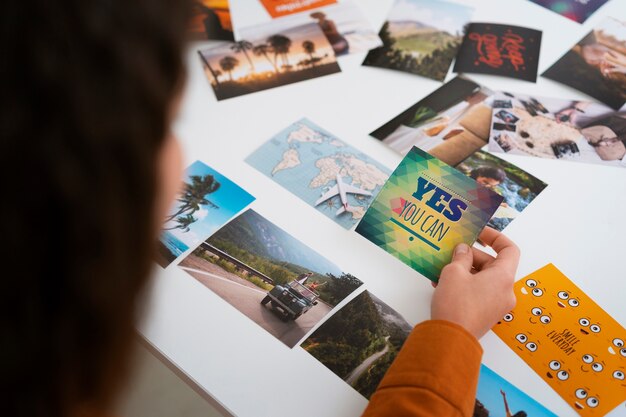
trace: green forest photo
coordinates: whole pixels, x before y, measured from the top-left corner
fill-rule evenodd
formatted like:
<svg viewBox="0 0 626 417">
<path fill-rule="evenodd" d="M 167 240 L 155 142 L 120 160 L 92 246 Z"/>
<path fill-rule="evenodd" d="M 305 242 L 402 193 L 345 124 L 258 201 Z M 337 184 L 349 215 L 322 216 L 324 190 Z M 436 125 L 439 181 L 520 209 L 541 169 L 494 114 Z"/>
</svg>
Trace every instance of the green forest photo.
<svg viewBox="0 0 626 417">
<path fill-rule="evenodd" d="M 365 291 L 352 300 L 317 329 L 302 345 L 305 350 L 366 398 L 370 398 L 408 336 L 412 328 L 399 314 L 368 291 Z"/>
<path fill-rule="evenodd" d="M 442 1 L 408 0 L 397 0 L 379 34 L 384 45 L 369 52 L 363 64 L 408 72 L 440 81 L 444 80 L 461 44 L 464 26 L 470 19 L 471 9 L 467 7 Z"/>
</svg>

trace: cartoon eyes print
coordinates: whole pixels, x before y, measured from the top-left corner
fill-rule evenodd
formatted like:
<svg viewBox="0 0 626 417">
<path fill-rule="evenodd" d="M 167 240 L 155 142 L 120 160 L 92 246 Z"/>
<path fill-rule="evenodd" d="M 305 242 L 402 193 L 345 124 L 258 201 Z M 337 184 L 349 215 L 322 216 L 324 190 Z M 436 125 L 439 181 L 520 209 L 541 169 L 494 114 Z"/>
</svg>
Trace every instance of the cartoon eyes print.
<svg viewBox="0 0 626 417">
<path fill-rule="evenodd" d="M 547 324 L 551 322 L 551 318 L 547 315 L 542 315 L 543 312 L 541 308 L 537 307 L 536 307 L 531 310 L 531 314 L 534 316 L 540 316 L 540 322 L 544 324 Z M 536 322 L 532 322 L 532 317 L 529 321 L 534 324 Z"/>
<path fill-rule="evenodd" d="M 514 315 L 511 313 L 507 313 L 503 318 L 503 320 L 507 322 L 511 322 L 514 318 Z"/>
<path fill-rule="evenodd" d="M 586 318 L 580 318 L 579 320 L 579 324 L 584 327 L 589 327 L 589 330 L 594 333 L 599 333 L 601 332 L 601 328 L 598 324 L 594 324 L 590 325 L 590 321 Z M 582 333 L 586 334 L 590 333 L 583 329 L 580 329 Z"/>
<path fill-rule="evenodd" d="M 567 300 L 567 304 L 574 308 L 578 307 L 580 303 L 578 299 L 576 298 L 570 298 L 569 292 L 565 291 L 559 291 L 557 294 L 558 298 L 562 300 Z M 563 302 L 559 301 L 558 302 L 559 307 L 563 308 L 567 307 L 566 306 Z"/>
<path fill-rule="evenodd" d="M 534 342 L 530 342 L 526 343 L 528 339 L 526 335 L 522 333 L 518 333 L 515 337 L 517 341 L 525 345 L 525 346 L 529 351 L 534 352 L 536 351 L 538 347 L 536 343 Z"/>
<path fill-rule="evenodd" d="M 568 379 L 569 378 L 569 374 L 568 372 L 564 370 L 560 370 L 561 366 L 560 362 L 556 360 L 552 360 L 549 364 L 550 369 L 554 371 L 560 371 L 556 373 L 558 380 L 564 381 Z M 552 378 L 552 376 L 549 372 L 547 377 Z"/>
<path fill-rule="evenodd" d="M 528 279 L 525 283 L 530 289 L 531 287 L 531 293 L 536 297 L 541 297 L 543 294 L 543 290 L 539 288 L 537 288 L 538 282 L 532 279 Z M 521 290 L 523 294 L 527 294 L 526 288 L 522 288 Z"/>
<path fill-rule="evenodd" d="M 613 339 L 613 343 L 616 347 L 620 348 L 624 347 L 624 341 L 618 338 L 614 338 L 616 339 Z"/>
<path fill-rule="evenodd" d="M 621 356 L 626 357 L 626 349 L 624 346 L 624 342 L 623 340 L 619 338 L 615 338 L 612 342 L 615 347 L 619 348 L 619 352 Z M 612 347 L 609 347 L 609 351 L 611 354 L 615 354 L 615 352 Z"/>
<path fill-rule="evenodd" d="M 621 380 L 623 381 L 625 378 L 624 372 L 620 371 L 621 370 L 617 370 L 613 372 L 612 376 L 616 379 Z"/>
<path fill-rule="evenodd" d="M 581 388 L 580 388 L 575 391 L 575 395 L 578 399 L 582 399 L 586 398 L 588 394 L 587 393 L 585 389 Z"/>
<path fill-rule="evenodd" d="M 588 364 L 592 363 L 594 359 L 592 355 L 586 354 L 582 356 L 582 360 L 587 364 Z"/>
</svg>

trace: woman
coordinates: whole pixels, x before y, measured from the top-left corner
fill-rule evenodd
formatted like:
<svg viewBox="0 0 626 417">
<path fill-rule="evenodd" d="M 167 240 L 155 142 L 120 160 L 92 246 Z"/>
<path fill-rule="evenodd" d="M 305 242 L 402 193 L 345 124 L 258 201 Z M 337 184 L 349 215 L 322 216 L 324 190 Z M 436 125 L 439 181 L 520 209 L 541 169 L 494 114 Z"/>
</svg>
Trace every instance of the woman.
<svg viewBox="0 0 626 417">
<path fill-rule="evenodd" d="M 2 142 L 0 161 L 3 194 L 2 215 L 4 266 L 16 270 L 3 278 L 1 381 L 3 415 L 15 417 L 83 417 L 106 416 L 127 375 L 140 295 L 148 280 L 161 223 L 180 184 L 182 166 L 179 147 L 170 130 L 184 82 L 183 51 L 190 6 L 181 0 L 84 1 L 61 2 L 6 0 L 0 17 L 3 49 L 1 114 Z M 453 262 L 444 269 L 433 299 L 432 316 L 435 320 L 417 326 L 371 403 L 366 415 L 438 415 L 436 410 L 456 404 L 457 415 L 471 415 L 481 350 L 477 341 L 513 304 L 512 283 L 519 253 L 513 244 L 497 232 L 488 229 L 480 238 L 499 253 L 497 259 L 463 245 L 457 249 Z M 462 354 L 453 353 L 461 343 L 465 348 Z M 439 381 L 438 390 L 427 382 Z M 453 363 L 463 369 L 453 371 Z"/>
</svg>

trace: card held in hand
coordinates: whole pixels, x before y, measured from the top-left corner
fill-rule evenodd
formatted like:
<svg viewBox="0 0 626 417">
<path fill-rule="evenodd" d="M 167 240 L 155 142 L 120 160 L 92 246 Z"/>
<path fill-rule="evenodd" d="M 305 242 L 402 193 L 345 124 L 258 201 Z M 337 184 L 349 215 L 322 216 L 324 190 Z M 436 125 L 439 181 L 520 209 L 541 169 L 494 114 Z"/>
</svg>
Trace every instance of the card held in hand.
<svg viewBox="0 0 626 417">
<path fill-rule="evenodd" d="M 414 146 L 397 167 L 372 204 L 357 227 L 355 231 L 368 239 L 432 281 L 438 281 L 441 270 L 451 260 L 454 249 L 458 243 L 473 244 L 479 234 L 503 200 L 500 195 L 418 148 Z"/>
</svg>

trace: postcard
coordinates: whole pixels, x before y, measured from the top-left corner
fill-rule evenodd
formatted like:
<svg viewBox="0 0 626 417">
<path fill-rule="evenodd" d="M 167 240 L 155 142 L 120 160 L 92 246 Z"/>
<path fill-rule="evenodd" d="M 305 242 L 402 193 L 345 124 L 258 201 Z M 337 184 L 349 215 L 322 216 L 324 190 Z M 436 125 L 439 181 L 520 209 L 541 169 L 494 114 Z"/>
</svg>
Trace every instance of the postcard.
<svg viewBox="0 0 626 417">
<path fill-rule="evenodd" d="M 602 416 L 626 400 L 626 383 L 624 377 L 626 370 L 626 330 L 553 265 L 549 264 L 517 282 L 514 287 L 517 303 L 515 309 L 507 314 L 492 330 L 571 406 L 582 416 Z"/>
<path fill-rule="evenodd" d="M 464 27 L 470 20 L 473 10 L 469 7 L 440 0 L 396 0 L 379 34 L 384 46 L 371 50 L 362 65 L 380 67 L 412 73 L 439 81 L 444 80 L 461 44 Z"/>
<path fill-rule="evenodd" d="M 542 32 L 537 30 L 517 26 L 488 23 L 471 23 L 468 28 L 461 47 L 455 61 L 454 72 L 461 73 L 477 73 L 503 76 L 535 82 L 536 80 Z"/>
<path fill-rule="evenodd" d="M 461 163 L 456 168 L 463 173 L 477 182 L 501 195 L 504 199 L 489 221 L 488 226 L 501 231 L 512 221 L 546 188 L 547 184 L 522 169 L 487 152 L 481 150 L 476 152 Z"/>
<path fill-rule="evenodd" d="M 156 261 L 161 267 L 165 268 L 187 250 L 198 245 L 220 227 L 255 200 L 255 198 L 229 179 L 200 161 L 196 161 L 187 168 L 184 179 L 184 186 L 171 211 L 165 219 L 163 230 L 160 238 Z"/>
<path fill-rule="evenodd" d="M 612 18 L 608 18 L 587 35 L 547 70 L 541 75 L 574 88 L 600 101 L 617 110 L 621 108 L 626 101 L 626 21 L 620 21 Z"/>
<path fill-rule="evenodd" d="M 254 211 L 249 209 L 224 226 L 199 246 L 177 265 L 195 279 L 290 348 L 294 346 L 315 326 L 330 313 L 335 306 L 361 286 L 360 280 L 326 259 L 292 236 Z"/>
<path fill-rule="evenodd" d="M 331 45 L 336 56 L 346 55 L 352 53 L 364 52 L 382 45 L 380 38 L 367 21 L 359 8 L 353 2 L 345 1 L 338 4 L 324 7 L 276 19 L 266 23 L 242 28 L 238 28 L 239 37 L 246 39 L 259 38 L 270 35 L 272 31 L 278 31 L 303 25 L 313 22 L 317 23 Z"/>
<path fill-rule="evenodd" d="M 364 291 L 335 313 L 304 341 L 300 346 L 326 367 L 367 399 L 371 397 L 411 331 L 413 327 L 397 312 L 368 291 Z"/>
<path fill-rule="evenodd" d="M 462 76 L 457 76 L 370 134 L 404 156 L 415 145 L 449 165 L 457 165 L 487 144 L 489 139 L 492 109 L 490 105 L 490 98 L 494 93 L 490 90 Z"/>
<path fill-rule="evenodd" d="M 260 1 L 272 18 L 284 16 L 309 10 L 323 6 L 337 3 L 337 0 L 260 0 Z"/>
<path fill-rule="evenodd" d="M 347 144 L 307 119 L 301 119 L 277 134 L 248 157 L 246 162 L 346 229 L 353 227 L 363 216 L 369 205 L 389 177 L 390 170 Z"/>
<path fill-rule="evenodd" d="M 340 72 L 333 49 L 317 23 L 309 24 L 276 32 L 259 38 L 244 40 L 198 51 L 204 67 L 206 75 L 215 93 L 217 99 L 221 100 L 327 75 Z"/>
<path fill-rule="evenodd" d="M 474 416 L 479 417 L 523 417 L 527 416 L 540 417 L 558 417 L 508 381 L 503 378 L 485 365 L 481 365 L 480 374 L 478 383 Z"/>
<path fill-rule="evenodd" d="M 565 17 L 579 23 L 583 23 L 602 6 L 609 0 L 529 0 Z"/>
<path fill-rule="evenodd" d="M 234 41 L 233 30 L 228 0 L 195 0 L 192 5 L 192 15 L 190 25 L 191 34 L 193 39 L 200 40 L 219 40 Z"/>
<path fill-rule="evenodd" d="M 492 122 L 489 145 L 489 150 L 493 152 L 501 152 L 513 154 L 625 167 L 626 163 L 626 112 L 616 112 L 610 108 L 596 102 L 576 101 L 529 96 L 520 94 L 499 93 L 494 96 Z M 501 109 L 496 106 L 501 102 L 506 102 L 507 107 Z"/>
<path fill-rule="evenodd" d="M 455 246 L 460 243 L 472 245 L 483 228 L 503 201 L 503 197 L 415 146 L 405 157 L 393 173 L 374 201 L 357 227 L 355 231 L 391 254 L 429 279 L 436 282 L 443 267 L 450 262 Z"/>
</svg>

